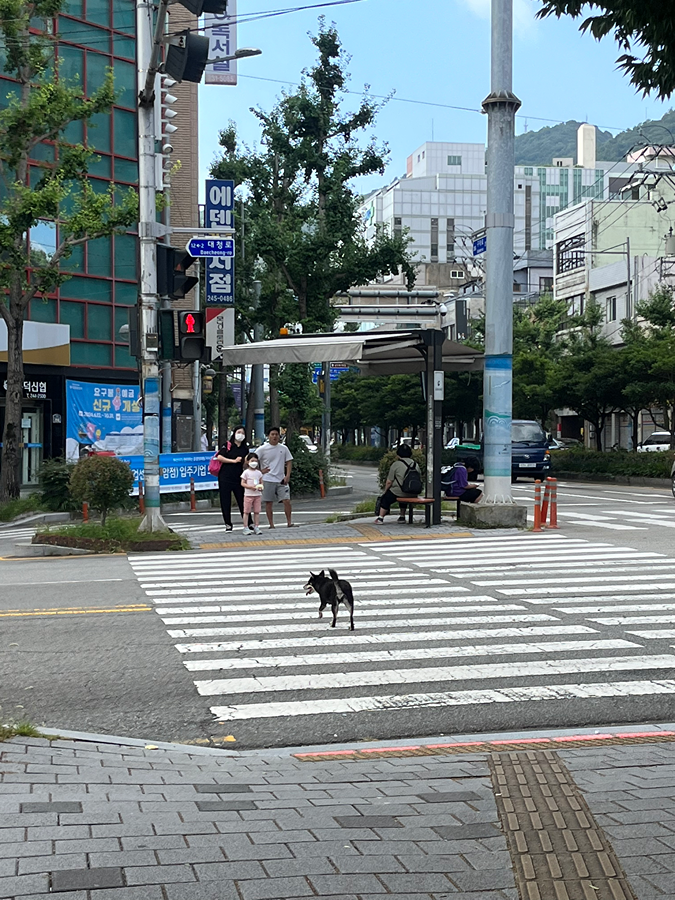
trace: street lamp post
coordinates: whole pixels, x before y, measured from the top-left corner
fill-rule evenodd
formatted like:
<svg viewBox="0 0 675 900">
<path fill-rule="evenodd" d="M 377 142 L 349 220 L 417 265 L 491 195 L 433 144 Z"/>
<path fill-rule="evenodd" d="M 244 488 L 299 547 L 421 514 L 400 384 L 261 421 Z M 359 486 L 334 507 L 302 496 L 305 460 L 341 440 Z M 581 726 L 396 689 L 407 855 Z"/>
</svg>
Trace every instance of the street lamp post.
<svg viewBox="0 0 675 900">
<path fill-rule="evenodd" d="M 492 0 L 491 45 L 491 92 L 482 104 L 488 118 L 486 234 L 487 238 L 485 309 L 484 441 L 485 504 L 514 504 L 511 488 L 512 454 L 511 428 L 512 416 L 512 368 L 513 322 L 512 299 L 514 208 L 514 154 L 515 114 L 521 103 L 512 91 L 512 0 Z"/>
</svg>

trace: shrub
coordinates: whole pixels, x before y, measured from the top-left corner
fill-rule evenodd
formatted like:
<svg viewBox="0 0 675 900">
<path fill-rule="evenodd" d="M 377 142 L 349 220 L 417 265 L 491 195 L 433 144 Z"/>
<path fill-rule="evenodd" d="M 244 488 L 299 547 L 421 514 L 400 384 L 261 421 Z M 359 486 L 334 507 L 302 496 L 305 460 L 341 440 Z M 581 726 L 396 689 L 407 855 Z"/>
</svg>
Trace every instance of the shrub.
<svg viewBox="0 0 675 900">
<path fill-rule="evenodd" d="M 63 458 L 52 458 L 44 461 L 39 472 L 39 476 L 41 487 L 41 497 L 43 505 L 50 511 L 64 511 L 74 509 L 75 504 L 70 493 L 70 478 L 74 464 L 68 462 Z"/>
<path fill-rule="evenodd" d="M 606 452 L 583 449 L 564 450 L 551 453 L 552 465 L 552 474 L 556 476 L 581 473 L 590 475 L 597 474 L 616 476 L 651 477 L 656 478 L 669 478 L 675 454 L 671 451 L 638 453 L 626 451 Z"/>
<path fill-rule="evenodd" d="M 74 467 L 70 477 L 70 488 L 73 499 L 79 504 L 86 502 L 101 513 L 102 524 L 104 527 L 109 510 L 123 506 L 128 499 L 134 480 L 130 467 L 117 458 L 94 455 L 81 459 Z"/>
<path fill-rule="evenodd" d="M 336 444 L 331 447 L 331 458 L 335 461 L 351 461 L 364 462 L 368 461 L 379 462 L 388 451 L 387 447 L 377 447 L 373 446 L 349 444 L 341 445 Z"/>
<path fill-rule="evenodd" d="M 395 450 L 389 450 L 381 459 L 378 470 L 378 476 L 380 488 L 384 489 L 389 469 L 392 464 L 398 457 Z M 412 459 L 419 465 L 421 472 L 423 485 L 425 484 L 426 478 L 426 456 L 420 449 L 414 449 L 412 453 Z"/>
<path fill-rule="evenodd" d="M 329 478 L 329 465 L 324 454 L 321 450 L 315 453 L 310 453 L 306 445 L 297 434 L 292 434 L 288 447 L 294 457 L 291 476 L 291 486 L 294 493 L 299 494 L 313 493 L 319 491 L 319 469 L 323 469 L 324 479 L 324 485 L 328 488 Z"/>
<path fill-rule="evenodd" d="M 12 500 L 0 505 L 0 521 L 7 522 L 11 521 L 17 517 L 40 509 L 40 497 L 36 492 L 26 497 L 19 498 Z"/>
</svg>

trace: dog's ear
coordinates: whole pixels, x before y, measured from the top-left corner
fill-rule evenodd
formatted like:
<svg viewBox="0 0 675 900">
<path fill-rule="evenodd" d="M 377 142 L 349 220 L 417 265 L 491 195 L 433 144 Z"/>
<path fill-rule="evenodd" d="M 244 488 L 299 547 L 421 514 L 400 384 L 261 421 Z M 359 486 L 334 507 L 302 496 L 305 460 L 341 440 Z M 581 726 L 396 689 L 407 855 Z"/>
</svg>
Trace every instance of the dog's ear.
<svg viewBox="0 0 675 900">
<path fill-rule="evenodd" d="M 313 573 L 310 569 L 310 578 L 316 577 L 315 573 Z"/>
<path fill-rule="evenodd" d="M 323 568 L 320 573 L 319 572 L 320 577 L 325 577 L 325 571 Z"/>
</svg>

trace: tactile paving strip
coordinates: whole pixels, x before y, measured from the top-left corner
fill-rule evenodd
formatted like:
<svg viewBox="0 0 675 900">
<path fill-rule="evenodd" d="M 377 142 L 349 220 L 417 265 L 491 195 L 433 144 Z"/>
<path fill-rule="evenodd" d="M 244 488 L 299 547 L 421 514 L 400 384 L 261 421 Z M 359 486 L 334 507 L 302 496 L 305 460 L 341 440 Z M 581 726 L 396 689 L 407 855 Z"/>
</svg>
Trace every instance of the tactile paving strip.
<svg viewBox="0 0 675 900">
<path fill-rule="evenodd" d="M 596 822 L 570 773 L 554 751 L 529 751 L 524 752 L 492 753 L 488 759 L 500 821 L 506 836 L 521 900 L 635 900 L 626 876 L 605 834 Z"/>
<path fill-rule="evenodd" d="M 512 739 L 489 741 L 473 741 L 420 745 L 365 748 L 361 750 L 347 749 L 309 752 L 293 754 L 299 761 L 318 762 L 339 758 L 343 760 L 352 760 L 393 757 L 409 757 L 485 753 L 535 749 L 540 750 L 554 749 L 577 749 L 604 746 L 638 745 L 648 743 L 675 742 L 675 731 L 659 731 L 657 732 L 634 732 L 607 734 L 556 736 L 547 738 Z"/>
</svg>

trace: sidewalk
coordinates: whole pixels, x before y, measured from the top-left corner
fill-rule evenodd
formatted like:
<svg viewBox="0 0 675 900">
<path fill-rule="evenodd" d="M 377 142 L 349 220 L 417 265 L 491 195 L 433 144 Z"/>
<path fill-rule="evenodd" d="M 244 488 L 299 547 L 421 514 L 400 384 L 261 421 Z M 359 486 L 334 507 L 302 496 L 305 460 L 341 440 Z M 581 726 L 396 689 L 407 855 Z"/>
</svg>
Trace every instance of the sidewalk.
<svg viewBox="0 0 675 900">
<path fill-rule="evenodd" d="M 71 900 L 292 900 L 314 897 L 342 900 L 552 900 L 651 900 L 675 895 L 675 725 L 540 735 L 493 735 L 393 743 L 235 753 L 203 747 L 156 745 L 92 735 L 89 740 L 16 738 L 0 746 L 0 898 L 67 898 Z"/>
</svg>

